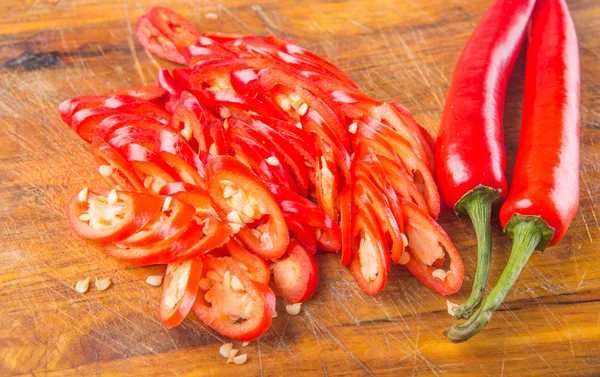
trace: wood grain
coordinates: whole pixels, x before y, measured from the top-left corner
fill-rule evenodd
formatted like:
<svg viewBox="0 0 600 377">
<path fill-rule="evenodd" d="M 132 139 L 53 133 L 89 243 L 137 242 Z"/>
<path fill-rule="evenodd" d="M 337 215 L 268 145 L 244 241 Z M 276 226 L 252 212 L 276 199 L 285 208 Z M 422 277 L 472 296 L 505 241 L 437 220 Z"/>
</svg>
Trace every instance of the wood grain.
<svg viewBox="0 0 600 377">
<path fill-rule="evenodd" d="M 286 316 L 282 301 L 278 303 L 279 316 L 265 336 L 243 349 L 250 357 L 244 366 L 226 365 L 217 350 L 225 339 L 200 324 L 194 314 L 172 331 L 164 328 L 156 317 L 160 290 L 144 284 L 145 276 L 162 272 L 162 267 L 137 268 L 107 258 L 96 244 L 83 242 L 70 232 L 62 210 L 68 197 L 85 185 L 101 183 L 91 164 L 88 146 L 61 122 L 55 107 L 66 98 L 84 94 L 101 94 L 127 86 L 153 83 L 158 65 L 168 65 L 147 55 L 133 36 L 136 18 L 155 2 L 103 0 L 3 0 L 0 4 L 0 236 L 0 376 L 154 375 L 219 376 L 319 376 L 429 376 L 524 375 L 600 376 L 600 266 L 598 262 L 600 201 L 600 3 L 595 0 L 569 0 L 580 40 L 582 83 L 581 138 L 581 209 L 562 243 L 532 257 L 517 285 L 485 331 L 465 344 L 450 344 L 440 333 L 455 321 L 446 313 L 445 299 L 431 292 L 400 268 L 393 267 L 386 291 L 374 297 L 363 295 L 335 254 L 318 256 L 321 278 L 318 292 L 298 317 Z M 490 1 L 442 0 L 270 1 L 243 0 L 217 1 L 169 1 L 169 6 L 187 16 L 201 29 L 260 34 L 276 33 L 295 40 L 334 62 L 349 74 L 368 94 L 383 100 L 399 99 L 429 131 L 436 132 L 450 77 L 463 45 Z M 467 279 L 463 289 L 451 299 L 459 303 L 467 298 L 475 268 L 475 243 L 471 226 L 446 211 L 440 220 L 464 256 Z M 514 162 L 520 124 L 524 63 L 521 57 L 511 82 L 505 112 L 506 141 L 510 167 Z M 495 283 L 508 257 L 510 244 L 494 220 L 494 251 L 490 282 Z M 107 291 L 79 295 L 72 289 L 76 281 L 86 276 L 111 277 L 114 283 Z M 218 13 L 217 21 L 203 18 L 207 12 Z"/>
</svg>

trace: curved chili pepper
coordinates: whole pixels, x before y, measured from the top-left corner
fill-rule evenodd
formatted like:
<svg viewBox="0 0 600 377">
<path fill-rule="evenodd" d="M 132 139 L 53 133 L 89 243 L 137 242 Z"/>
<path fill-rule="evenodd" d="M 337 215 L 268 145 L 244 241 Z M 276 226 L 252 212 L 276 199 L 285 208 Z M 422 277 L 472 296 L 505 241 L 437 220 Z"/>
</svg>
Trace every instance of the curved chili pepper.
<svg viewBox="0 0 600 377">
<path fill-rule="evenodd" d="M 564 235 L 578 208 L 579 194 L 579 116 L 580 93 L 579 56 L 576 32 L 566 4 L 564 0 L 538 0 L 532 18 L 532 26 L 527 54 L 522 129 L 512 185 L 508 198 L 500 210 L 500 219 L 505 231 L 513 240 L 512 251 L 508 263 L 497 284 L 478 310 L 469 321 L 462 325 L 450 328 L 446 335 L 452 342 L 460 342 L 469 339 L 486 325 L 513 285 L 534 250 L 543 250 L 546 246 L 556 244 Z"/>
<path fill-rule="evenodd" d="M 466 214 L 471 218 L 477 236 L 478 254 L 477 270 L 471 294 L 468 300 L 454 311 L 456 318 L 468 318 L 481 301 L 489 270 L 491 249 L 490 214 L 493 205 L 505 199 L 508 189 L 505 175 L 506 159 L 503 140 L 502 121 L 505 95 L 510 74 L 518 56 L 530 15 L 534 5 L 534 0 L 520 1 L 496 0 L 484 15 L 462 53 L 454 72 L 443 114 L 435 152 L 436 177 L 443 201 L 458 214 Z"/>
</svg>

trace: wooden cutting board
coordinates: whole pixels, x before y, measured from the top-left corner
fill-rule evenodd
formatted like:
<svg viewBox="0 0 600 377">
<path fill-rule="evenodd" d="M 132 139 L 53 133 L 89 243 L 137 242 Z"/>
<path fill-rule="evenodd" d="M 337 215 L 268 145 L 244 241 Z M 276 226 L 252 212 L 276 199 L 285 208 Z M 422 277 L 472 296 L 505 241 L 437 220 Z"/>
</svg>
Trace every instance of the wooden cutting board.
<svg viewBox="0 0 600 377">
<path fill-rule="evenodd" d="M 163 272 L 164 266 L 136 268 L 105 257 L 97 244 L 80 241 L 68 228 L 63 209 L 68 198 L 86 185 L 102 185 L 86 144 L 60 121 L 56 108 L 62 100 L 82 94 L 102 94 L 128 86 L 154 83 L 157 67 L 169 65 L 150 56 L 137 42 L 134 33 L 136 18 L 156 2 L 143 0 L 2 0 L 0 10 L 0 376 L 148 375 L 229 376 L 291 376 L 446 375 L 451 376 L 600 375 L 600 266 L 598 262 L 600 202 L 600 3 L 595 0 L 569 0 L 580 40 L 582 81 L 581 136 L 581 208 L 563 242 L 541 254 L 535 253 L 515 287 L 488 327 L 469 342 L 457 345 L 447 342 L 441 332 L 456 321 L 447 314 L 445 298 L 431 292 L 400 267 L 392 267 L 386 291 L 376 296 L 365 296 L 339 261 L 339 255 L 318 255 L 321 278 L 318 291 L 296 318 L 286 314 L 282 301 L 277 304 L 279 315 L 268 333 L 242 350 L 250 355 L 244 366 L 227 365 L 217 350 L 226 339 L 201 325 L 194 313 L 176 329 L 166 330 L 156 316 L 161 289 L 145 284 L 146 276 Z M 202 30 L 262 34 L 275 33 L 297 41 L 339 65 L 370 95 L 383 100 L 399 99 L 431 133 L 436 131 L 452 71 L 464 44 L 490 1 L 440 0 L 275 1 L 260 3 L 255 0 L 215 1 L 181 1 L 171 1 L 169 6 L 187 16 Z M 470 224 L 445 211 L 440 220 L 462 254 L 467 267 L 464 288 L 450 300 L 462 303 L 470 292 L 476 257 L 474 236 Z M 505 114 L 506 140 L 510 168 L 514 163 L 520 124 L 524 62 L 521 56 L 510 86 Z M 494 220 L 494 250 L 490 281 L 495 284 L 509 254 L 510 243 Z M 106 292 L 91 289 L 85 296 L 74 292 L 74 283 L 85 277 L 110 277 L 114 283 Z"/>
</svg>

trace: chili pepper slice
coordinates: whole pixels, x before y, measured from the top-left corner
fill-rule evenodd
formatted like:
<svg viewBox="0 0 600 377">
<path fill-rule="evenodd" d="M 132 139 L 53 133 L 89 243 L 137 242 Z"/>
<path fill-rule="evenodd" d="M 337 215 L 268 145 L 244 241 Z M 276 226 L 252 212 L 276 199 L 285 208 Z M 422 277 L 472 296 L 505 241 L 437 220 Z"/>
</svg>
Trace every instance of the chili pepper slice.
<svg viewBox="0 0 600 377">
<path fill-rule="evenodd" d="M 316 236 L 317 247 L 321 250 L 329 252 L 338 252 L 341 246 L 341 230 L 337 222 L 327 215 L 316 205 L 302 196 L 277 185 L 269 184 L 269 188 L 279 203 L 287 222 L 291 214 L 299 222 L 314 228 L 313 234 Z"/>
<path fill-rule="evenodd" d="M 353 229 L 352 219 L 353 211 L 353 204 L 352 185 L 348 185 L 340 192 L 339 197 L 340 219 L 342 242 L 341 264 L 344 266 L 349 266 L 352 260 L 352 251 Z"/>
<path fill-rule="evenodd" d="M 394 159 L 398 159 L 405 166 L 405 170 L 409 175 L 422 193 L 427 203 L 427 207 L 430 214 L 434 219 L 438 217 L 440 210 L 440 200 L 438 191 L 429 165 L 424 159 L 420 158 L 411 146 L 397 133 L 393 129 L 378 121 L 373 119 L 368 119 L 367 122 L 359 123 L 358 130 L 361 136 L 373 141 L 372 146 L 385 146 L 385 148 L 379 148 L 377 152 L 384 154 L 388 157 Z M 392 154 L 385 152 L 391 150 L 386 146 L 390 146 L 394 153 Z M 394 174 L 394 172 L 388 172 L 388 174 Z"/>
<path fill-rule="evenodd" d="M 153 7 L 148 12 L 148 18 L 154 27 L 156 27 L 167 38 L 173 43 L 179 52 L 182 52 L 184 48 L 195 44 L 201 34 L 187 19 L 167 8 L 161 7 Z"/>
<path fill-rule="evenodd" d="M 124 96 L 122 95 L 130 96 L 142 99 L 151 102 L 161 102 L 160 99 L 167 93 L 164 88 L 157 86 L 136 86 L 138 87 L 125 88 L 112 93 L 109 95 Z"/>
<path fill-rule="evenodd" d="M 127 191 L 134 191 L 145 192 L 146 190 L 143 183 L 139 179 L 135 173 L 133 168 L 130 163 L 119 154 L 120 153 L 99 137 L 93 137 L 91 145 L 91 150 L 95 160 L 99 167 L 98 170 L 105 180 L 114 188 L 120 188 Z"/>
<path fill-rule="evenodd" d="M 167 328 L 171 328 L 180 324 L 185 318 L 192 308 L 195 301 L 198 290 L 198 285 L 202 275 L 202 262 L 200 258 L 196 258 L 188 261 L 168 264 L 165 274 L 162 293 L 159 310 L 159 316 L 162 322 Z"/>
<path fill-rule="evenodd" d="M 85 239 L 106 242 L 121 240 L 131 235 L 137 231 L 153 218 L 160 211 L 162 204 L 162 199 L 149 195 L 104 189 L 85 188 L 80 192 L 71 198 L 66 207 L 67 217 L 72 229 L 81 237 Z"/>
<path fill-rule="evenodd" d="M 280 258 L 285 252 L 289 239 L 288 231 L 279 205 L 264 183 L 241 162 L 230 156 L 218 156 L 212 158 L 207 165 L 206 178 L 209 193 L 216 205 L 217 212 L 232 225 L 239 229 L 238 237 L 250 251 L 268 260 L 274 260 Z"/>
<path fill-rule="evenodd" d="M 174 258 L 188 250 L 204 237 L 203 227 L 192 221 L 186 229 L 182 232 L 178 232 L 167 238 L 154 243 L 142 246 L 129 246 L 123 245 L 117 242 L 101 244 L 105 253 L 110 256 L 138 266 L 143 266 L 157 264 L 165 264 L 173 262 Z"/>
<path fill-rule="evenodd" d="M 130 163 L 133 169 L 139 178 L 143 183 L 145 189 L 154 194 L 159 194 L 163 186 L 168 183 L 180 180 L 176 172 L 157 155 L 150 150 L 140 145 L 132 143 L 121 148 L 121 153 Z"/>
<path fill-rule="evenodd" d="M 166 125 L 150 117 L 134 114 L 127 114 L 117 113 L 119 114 L 110 115 L 102 120 L 94 130 L 93 132 L 93 136 L 97 136 L 107 141 L 111 139 L 114 135 L 115 131 L 123 127 L 133 127 L 145 129 L 151 131 L 153 135 L 157 130 L 168 127 Z"/>
<path fill-rule="evenodd" d="M 233 133 L 230 137 L 232 148 L 236 152 L 236 156 L 242 157 L 245 162 L 249 164 L 253 171 L 266 182 L 270 182 L 282 186 L 291 191 L 296 192 L 297 187 L 290 170 L 288 166 L 281 161 L 264 147 L 252 140 L 243 137 Z"/>
<path fill-rule="evenodd" d="M 159 130 L 155 135 L 155 144 L 154 151 L 168 164 L 174 169 L 184 182 L 198 186 L 202 188 L 207 188 L 204 180 L 205 170 L 204 165 L 182 137 L 176 134 L 167 130 Z"/>
<path fill-rule="evenodd" d="M 385 286 L 387 279 L 387 273 L 389 266 L 389 252 L 387 248 L 383 243 L 385 239 L 376 215 L 368 202 L 360 204 L 353 216 L 350 269 L 355 280 L 364 292 L 368 294 L 375 294 L 381 292 Z"/>
<path fill-rule="evenodd" d="M 304 248 L 294 241 L 290 241 L 286 255 L 283 259 L 274 262 L 273 273 L 273 289 L 275 294 L 284 298 L 289 304 L 302 303 L 308 300 L 315 293 L 318 283 L 318 270 L 313 255 Z"/>
<path fill-rule="evenodd" d="M 270 327 L 275 309 L 275 295 L 267 285 L 251 280 L 236 264 L 231 261 L 215 258 L 211 256 L 203 256 L 203 278 L 200 283 L 194 309 L 201 321 L 223 335 L 241 341 L 251 341 L 259 337 Z"/>
<path fill-rule="evenodd" d="M 408 241 L 408 245 L 405 251 L 407 257 L 400 261 L 415 277 L 432 290 L 443 295 L 449 295 L 457 292 L 462 285 L 464 278 L 464 266 L 461 258 L 451 240 L 442 228 L 423 210 L 412 203 L 402 199 L 400 205 L 405 218 L 405 230 Z M 434 267 L 435 262 L 445 257 L 446 253 L 450 259 L 449 270 Z"/>
<path fill-rule="evenodd" d="M 119 245 L 130 247 L 145 246 L 167 239 L 177 235 L 181 235 L 189 226 L 195 215 L 196 211 L 194 207 L 180 200 L 173 198 L 170 201 L 168 211 L 159 211 L 153 219 L 147 223 L 132 235 L 126 238 L 119 240 Z"/>
<path fill-rule="evenodd" d="M 117 129 L 109 138 L 105 138 L 109 145 L 116 150 L 118 150 L 127 145 L 132 143 L 140 145 L 150 150 L 154 149 L 154 133 L 156 132 L 150 130 L 133 126 L 125 126 Z"/>
<path fill-rule="evenodd" d="M 251 126 L 239 119 L 231 119 L 228 123 L 228 132 L 249 138 L 259 145 L 263 145 L 266 149 L 273 152 L 278 162 L 284 163 L 292 172 L 297 188 L 299 194 L 305 197 L 308 193 L 309 174 L 303 158 L 289 141 L 282 135 L 265 124 L 259 121 L 253 122 Z"/>
<path fill-rule="evenodd" d="M 290 233 L 290 237 L 296 240 L 300 244 L 308 251 L 313 254 L 315 254 L 317 250 L 317 242 L 315 229 L 306 223 L 298 220 L 298 217 L 294 213 L 290 212 L 282 212 L 287 226 Z"/>
<path fill-rule="evenodd" d="M 267 263 L 261 258 L 252 253 L 247 250 L 235 240 L 230 240 L 225 246 L 231 257 L 231 258 L 245 274 L 253 280 L 263 284 L 268 285 L 271 275 L 270 269 Z"/>
<path fill-rule="evenodd" d="M 185 60 L 178 50 L 174 43 L 162 32 L 156 27 L 152 23 L 147 16 L 143 16 L 138 19 L 136 26 L 136 36 L 141 45 L 153 54 L 163 59 L 180 64 L 185 64 Z"/>
</svg>

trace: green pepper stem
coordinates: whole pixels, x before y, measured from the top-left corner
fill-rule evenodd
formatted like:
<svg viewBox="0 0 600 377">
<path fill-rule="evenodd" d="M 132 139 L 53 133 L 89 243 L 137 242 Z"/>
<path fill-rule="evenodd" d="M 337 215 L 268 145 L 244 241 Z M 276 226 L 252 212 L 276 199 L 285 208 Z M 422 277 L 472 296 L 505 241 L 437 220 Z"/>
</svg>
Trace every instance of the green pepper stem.
<svg viewBox="0 0 600 377">
<path fill-rule="evenodd" d="M 513 241 L 513 246 L 509 260 L 497 284 L 485 300 L 482 305 L 468 321 L 461 325 L 453 326 L 443 333 L 450 341 L 457 343 L 467 340 L 484 328 L 490 320 L 493 314 L 502 303 L 507 294 L 514 284 L 533 252 L 543 239 L 543 231 L 536 222 L 525 221 L 515 224 L 512 229 Z"/>
<path fill-rule="evenodd" d="M 472 288 L 471 294 L 465 303 L 453 309 L 453 315 L 457 318 L 468 318 L 472 315 L 475 308 L 479 305 L 482 300 L 489 273 L 491 256 L 491 239 L 490 218 L 493 205 L 500 199 L 501 191 L 483 185 L 479 185 L 467 193 L 456 203 L 455 208 L 456 214 L 465 213 L 470 217 L 473 224 L 476 235 L 477 243 L 477 265 L 475 277 Z"/>
<path fill-rule="evenodd" d="M 465 208 L 473 224 L 477 240 L 477 264 L 475 277 L 470 295 L 466 302 L 454 309 L 454 316 L 457 318 L 468 318 L 472 315 L 475 308 L 479 305 L 482 300 L 488 277 L 491 261 L 491 239 L 490 220 L 493 201 L 487 196 L 479 196 L 465 204 Z"/>
</svg>

